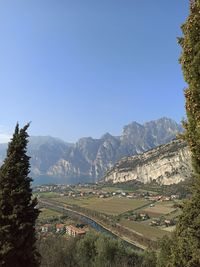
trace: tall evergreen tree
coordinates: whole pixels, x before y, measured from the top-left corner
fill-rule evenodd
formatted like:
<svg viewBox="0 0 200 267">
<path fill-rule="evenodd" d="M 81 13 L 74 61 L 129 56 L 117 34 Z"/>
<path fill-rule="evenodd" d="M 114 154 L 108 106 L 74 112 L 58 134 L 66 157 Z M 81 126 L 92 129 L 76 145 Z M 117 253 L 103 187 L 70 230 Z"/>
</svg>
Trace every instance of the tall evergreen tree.
<svg viewBox="0 0 200 267">
<path fill-rule="evenodd" d="M 32 191 L 30 185 L 32 180 L 29 176 L 30 169 L 30 165 L 29 161 L 30 157 L 26 155 L 27 150 L 28 136 L 27 130 L 30 124 L 27 124 L 24 128 L 20 129 L 17 123 L 13 137 L 8 146 L 7 156 L 3 164 L 0 169 L 0 266 L 4 267 L 35 267 L 39 266 L 39 255 L 36 250 L 35 241 L 36 243 L 35 230 L 35 222 L 40 211 L 36 208 L 37 200 L 32 198 Z"/>
<path fill-rule="evenodd" d="M 192 153 L 193 177 L 194 183 L 193 181 L 192 195 L 190 200 L 185 203 L 182 214 L 177 225 L 176 230 L 172 242 L 173 242 L 170 259 L 166 266 L 187 267 L 200 267 L 200 0 L 190 1 L 190 13 L 186 21 L 182 26 L 183 37 L 178 40 L 182 48 L 182 54 L 180 60 L 185 80 L 189 86 L 185 91 L 187 121 L 184 122 L 185 132 L 184 138 L 186 139 Z"/>
</svg>

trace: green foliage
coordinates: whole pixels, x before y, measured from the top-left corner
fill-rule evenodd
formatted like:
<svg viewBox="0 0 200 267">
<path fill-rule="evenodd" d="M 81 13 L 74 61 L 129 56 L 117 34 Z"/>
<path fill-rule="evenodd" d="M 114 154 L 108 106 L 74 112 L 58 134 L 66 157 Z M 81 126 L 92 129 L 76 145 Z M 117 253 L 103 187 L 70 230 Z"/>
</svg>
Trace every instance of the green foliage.
<svg viewBox="0 0 200 267">
<path fill-rule="evenodd" d="M 85 236 L 85 237 L 78 242 L 77 246 L 76 255 L 78 262 L 79 266 L 84 267 L 92 266 L 96 255 L 96 250 L 95 243 L 97 239 L 97 236 L 93 234 L 89 233 Z"/>
<path fill-rule="evenodd" d="M 38 240 L 38 249 L 41 255 L 42 255 L 41 260 L 41 267 L 72 267 L 79 266 L 75 257 L 75 252 L 77 243 L 77 239 L 73 238 L 69 238 L 68 240 L 60 236 L 55 237 L 51 236 L 53 237 L 44 238 L 40 240 Z"/>
<path fill-rule="evenodd" d="M 164 266 L 177 267 L 195 267 L 200 266 L 200 0 L 192 0 L 190 4 L 190 14 L 184 24 L 182 25 L 183 37 L 179 39 L 179 43 L 182 47 L 182 54 L 180 60 L 185 80 L 188 84 L 188 87 L 185 91 L 187 121 L 182 122 L 186 130 L 183 137 L 187 142 L 192 153 L 192 160 L 194 175 L 192 181 L 193 183 L 191 199 L 184 204 L 183 208 L 183 212 L 180 217 L 172 240 L 167 240 L 163 241 L 158 259 L 158 267 Z"/>
<path fill-rule="evenodd" d="M 143 263 L 142 261 L 141 267 L 156 267 L 157 258 L 156 253 L 155 251 L 146 251 L 144 254 Z"/>
<path fill-rule="evenodd" d="M 170 267 L 172 266 L 181 267 L 183 266 L 188 267 L 196 267 L 200 266 L 200 201 L 199 196 L 194 192 L 192 197 L 184 206 L 183 212 L 179 219 L 174 235 L 174 239 L 172 245 L 171 252 L 171 257 L 170 261 L 171 263 Z"/>
<path fill-rule="evenodd" d="M 167 264 L 169 264 L 171 252 L 173 239 L 172 239 L 167 236 L 165 236 L 160 240 L 159 245 L 160 248 L 157 259 L 157 265 L 155 266 L 160 267 L 165 267 L 163 266 L 167 267 L 170 266 Z"/>
<path fill-rule="evenodd" d="M 200 266 L 200 0 L 192 0 L 190 4 L 190 13 L 185 23 L 182 25 L 183 37 L 179 39 L 179 42 L 182 47 L 182 54 L 180 60 L 185 80 L 188 84 L 188 87 L 185 91 L 187 121 L 182 122 L 186 130 L 183 136 L 187 142 L 192 153 L 192 160 L 194 175 L 192 193 L 191 199 L 184 204 L 183 208 L 183 212 L 180 217 L 170 246 L 162 247 L 161 250 L 159 260 L 161 262 L 159 266 L 182 267 L 196 267 Z M 170 256 L 166 256 L 168 252 Z"/>
<path fill-rule="evenodd" d="M 0 266 L 10 267 L 37 266 L 39 265 L 39 255 L 36 250 L 35 244 L 36 240 L 35 235 L 35 222 L 38 216 L 39 212 L 36 208 L 37 203 L 36 199 L 32 199 L 32 191 L 30 187 L 31 179 L 29 176 L 29 168 L 30 170 L 29 157 L 26 155 L 28 138 L 27 130 L 29 124 L 20 130 L 18 123 L 17 125 L 12 140 L 9 144 L 7 152 L 7 156 L 0 170 Z"/>
<path fill-rule="evenodd" d="M 191 1 L 190 10 L 190 14 L 187 19 L 185 23 L 182 25 L 183 37 L 179 39 L 179 42 L 182 47 L 182 54 L 180 58 L 180 63 L 182 64 L 182 68 L 185 80 L 189 85 L 187 89 L 185 90 L 186 108 L 187 117 L 188 121 L 184 122 L 184 126 L 186 130 L 185 134 L 185 138 L 189 145 L 192 152 L 192 158 L 194 170 L 196 175 L 199 176 L 200 172 L 200 11 L 200 0 Z"/>
<path fill-rule="evenodd" d="M 97 254 L 95 258 L 95 261 L 94 266 L 99 267 L 103 266 L 108 267 L 122 266 L 123 263 L 125 263 L 125 255 L 126 255 L 124 246 L 119 242 L 115 240 L 112 240 L 105 236 L 101 236 L 96 242 L 96 248 Z"/>
<path fill-rule="evenodd" d="M 54 267 L 143 267 L 147 266 L 149 267 L 153 267 L 156 265 L 141 265 L 143 260 L 143 256 L 126 247 L 122 242 L 115 240 L 100 234 L 88 233 L 83 237 L 81 238 L 49 237 L 38 240 L 38 248 L 41 255 L 41 267 L 47 267 L 45 266 Z M 151 263 L 153 256 L 148 255 L 145 260 L 146 263 Z"/>
</svg>

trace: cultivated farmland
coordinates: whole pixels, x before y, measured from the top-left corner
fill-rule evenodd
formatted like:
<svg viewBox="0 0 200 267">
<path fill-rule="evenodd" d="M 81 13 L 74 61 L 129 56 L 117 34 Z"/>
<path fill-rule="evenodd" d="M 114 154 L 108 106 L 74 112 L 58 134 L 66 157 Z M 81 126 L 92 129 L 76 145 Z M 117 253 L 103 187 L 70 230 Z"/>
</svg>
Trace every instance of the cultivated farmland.
<svg viewBox="0 0 200 267">
<path fill-rule="evenodd" d="M 62 214 L 56 211 L 49 209 L 45 208 L 41 208 L 40 211 L 41 211 L 39 215 L 39 219 L 46 219 L 48 218 L 61 216 Z"/>
<path fill-rule="evenodd" d="M 166 231 L 164 231 L 156 227 L 154 227 L 144 224 L 137 222 L 127 220 L 123 219 L 125 220 L 121 220 L 120 223 L 121 225 L 126 227 L 132 230 L 137 233 L 138 233 L 142 236 L 144 236 L 152 240 L 157 240 L 155 239 L 160 238 L 164 236 L 165 235 L 170 235 L 170 233 Z"/>
<path fill-rule="evenodd" d="M 122 198 L 118 197 L 104 198 L 103 199 L 95 197 L 94 197 L 89 198 L 70 199 L 64 198 L 55 198 L 55 200 L 69 205 L 78 205 L 78 206 L 97 211 L 101 213 L 103 213 L 111 215 L 118 215 L 127 211 L 136 209 L 145 206 L 143 205 L 148 205 L 148 201 L 144 199 L 129 199 L 121 197 Z"/>
<path fill-rule="evenodd" d="M 161 215 L 165 215 L 173 212 L 177 209 L 173 207 L 173 204 L 175 203 L 168 202 L 170 203 L 167 203 L 159 202 L 154 205 L 156 206 L 150 207 L 150 206 L 142 210 L 142 212 L 144 212 L 156 217 Z"/>
</svg>

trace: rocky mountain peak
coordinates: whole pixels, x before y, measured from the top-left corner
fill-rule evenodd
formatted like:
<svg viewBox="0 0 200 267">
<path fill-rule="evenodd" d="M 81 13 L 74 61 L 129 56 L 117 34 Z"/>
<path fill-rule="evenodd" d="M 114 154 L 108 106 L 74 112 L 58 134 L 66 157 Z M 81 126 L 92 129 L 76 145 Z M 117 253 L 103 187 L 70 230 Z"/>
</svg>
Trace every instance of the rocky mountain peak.
<svg viewBox="0 0 200 267">
<path fill-rule="evenodd" d="M 176 134 L 182 130 L 181 126 L 172 120 L 167 118 L 162 118 L 158 120 L 149 122 L 142 125 L 136 122 L 133 122 L 125 126 L 121 136 L 113 136 L 109 133 L 104 134 L 100 139 L 94 139 L 91 137 L 85 137 L 80 139 L 74 144 L 69 144 L 59 139 L 48 136 L 42 137 L 30 137 L 30 141 L 28 147 L 28 152 L 31 157 L 31 173 L 35 181 L 42 183 L 47 176 L 49 182 L 56 182 L 59 178 L 59 182 L 70 183 L 81 181 L 95 181 L 103 176 L 107 170 L 111 168 L 115 163 L 123 157 L 135 155 L 156 147 L 157 146 L 168 142 L 172 140 L 176 137 Z M 0 146 L 0 161 L 2 162 L 5 155 L 6 146 Z"/>
<path fill-rule="evenodd" d="M 143 130 L 143 126 L 140 124 L 134 121 L 133 122 L 125 126 L 124 125 L 122 136 L 129 136 L 133 134 L 136 134 Z"/>
<path fill-rule="evenodd" d="M 100 139 L 102 140 L 102 141 L 115 139 L 117 137 L 115 137 L 109 133 L 108 132 L 106 133 L 103 135 L 102 135 Z"/>
</svg>

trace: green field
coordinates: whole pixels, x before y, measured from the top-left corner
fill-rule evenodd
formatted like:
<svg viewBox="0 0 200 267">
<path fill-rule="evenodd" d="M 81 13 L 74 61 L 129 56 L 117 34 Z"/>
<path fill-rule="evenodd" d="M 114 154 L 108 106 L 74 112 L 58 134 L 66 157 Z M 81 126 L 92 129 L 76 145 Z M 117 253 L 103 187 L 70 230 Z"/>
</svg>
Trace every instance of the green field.
<svg viewBox="0 0 200 267">
<path fill-rule="evenodd" d="M 163 230 L 170 232 L 173 232 L 176 228 L 175 224 L 174 226 L 171 226 L 163 228 Z"/>
<path fill-rule="evenodd" d="M 141 210 L 141 212 L 147 213 L 151 216 L 153 217 L 157 217 L 161 215 L 164 215 L 169 214 L 176 211 L 176 208 L 173 207 L 174 203 L 175 202 L 157 202 L 154 207 L 150 207 L 150 206 L 146 208 Z"/>
<path fill-rule="evenodd" d="M 127 211 L 136 209 L 143 206 L 148 203 L 148 201 L 143 199 L 133 199 L 121 198 L 117 197 L 103 198 L 103 199 L 95 197 L 82 198 L 72 199 L 68 199 L 63 197 L 61 198 L 55 198 L 55 200 L 66 204 L 73 205 L 73 204 L 93 210 L 111 215 L 118 215 Z"/>
<path fill-rule="evenodd" d="M 58 197 L 61 195 L 59 193 L 53 192 L 40 192 L 42 193 L 38 193 L 37 196 L 43 198 L 43 197 L 46 198 L 53 198 Z"/>
<path fill-rule="evenodd" d="M 148 225 L 133 221 L 131 221 L 123 219 L 120 222 L 121 225 L 126 227 L 138 233 L 143 236 L 153 240 L 155 240 L 164 236 L 165 235 L 169 235 L 171 234 L 167 231 L 162 230 L 156 227 L 153 227 Z"/>
<path fill-rule="evenodd" d="M 165 216 L 166 219 L 173 219 L 177 217 L 182 214 L 182 213 L 181 209 L 178 209 L 173 212 Z"/>
<path fill-rule="evenodd" d="M 90 203 L 87 207 L 87 208 L 99 211 L 100 212 L 112 215 L 118 215 L 127 211 L 136 209 L 148 203 L 148 202 L 142 199 L 135 199 L 117 198 L 109 198 L 105 199 L 99 199 L 95 202 L 97 203 Z"/>
<path fill-rule="evenodd" d="M 40 211 L 41 211 L 39 215 L 39 219 L 48 219 L 48 218 L 61 216 L 61 213 L 58 212 L 50 209 L 45 208 L 41 208 Z"/>
</svg>

